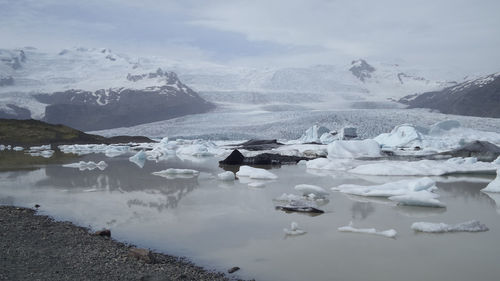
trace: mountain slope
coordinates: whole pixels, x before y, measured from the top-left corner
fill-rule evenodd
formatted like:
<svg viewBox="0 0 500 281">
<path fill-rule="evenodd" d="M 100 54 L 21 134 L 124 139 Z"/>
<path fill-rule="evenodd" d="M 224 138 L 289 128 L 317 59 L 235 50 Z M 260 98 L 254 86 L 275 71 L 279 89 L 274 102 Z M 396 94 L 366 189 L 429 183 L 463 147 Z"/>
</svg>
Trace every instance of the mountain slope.
<svg viewBox="0 0 500 281">
<path fill-rule="evenodd" d="M 135 125 L 168 119 L 194 113 L 202 113 L 212 109 L 214 105 L 206 101 L 190 88 L 181 82 L 174 72 L 166 72 L 160 68 L 153 70 L 149 67 L 141 67 L 139 62 L 113 53 L 108 49 L 84 49 L 64 50 L 57 54 L 44 53 L 32 48 L 26 48 L 19 50 L 0 50 L 0 118 L 10 118 L 21 119 L 34 118 L 57 124 L 61 123 L 83 130 L 96 130 Z"/>
<path fill-rule="evenodd" d="M 440 113 L 483 117 L 491 117 L 500 118 L 500 72 L 473 80 L 466 81 L 455 86 L 446 88 L 440 91 L 427 92 L 422 94 L 416 94 L 404 97 L 398 101 L 407 104 L 409 108 L 428 108 L 440 111 Z"/>
</svg>

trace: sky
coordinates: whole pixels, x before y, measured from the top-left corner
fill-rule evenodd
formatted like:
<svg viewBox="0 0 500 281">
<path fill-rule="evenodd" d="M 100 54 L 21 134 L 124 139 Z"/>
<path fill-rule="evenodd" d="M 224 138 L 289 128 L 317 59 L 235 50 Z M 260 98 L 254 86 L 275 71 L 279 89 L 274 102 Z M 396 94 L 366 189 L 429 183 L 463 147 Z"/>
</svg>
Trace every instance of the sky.
<svg viewBox="0 0 500 281">
<path fill-rule="evenodd" d="M 147 0 L 136 1 L 122 0 L 89 0 L 85 1 L 65 0 L 0 0 L 0 48 L 14 48 L 29 46 L 57 51 L 65 48 L 80 47 L 103 47 L 132 55 L 159 55 L 187 61 L 207 61 L 236 66 L 301 66 L 319 64 L 343 64 L 357 58 L 392 63 L 404 62 L 405 64 L 430 68 L 459 69 L 465 74 L 500 72 L 500 1 L 494 0 L 325 0 Z"/>
</svg>

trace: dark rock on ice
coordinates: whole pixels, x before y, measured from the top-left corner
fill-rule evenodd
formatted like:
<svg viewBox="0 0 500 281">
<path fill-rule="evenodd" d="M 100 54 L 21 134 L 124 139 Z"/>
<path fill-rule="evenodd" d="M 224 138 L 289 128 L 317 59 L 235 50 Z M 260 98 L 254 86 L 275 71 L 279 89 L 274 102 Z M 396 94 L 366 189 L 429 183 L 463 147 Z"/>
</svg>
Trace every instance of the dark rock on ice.
<svg viewBox="0 0 500 281">
<path fill-rule="evenodd" d="M 254 151 L 268 150 L 276 148 L 284 144 L 278 142 L 276 139 L 270 140 L 259 140 L 253 139 L 246 142 L 242 143 L 238 145 L 238 148 L 247 150 Z"/>
<path fill-rule="evenodd" d="M 245 158 L 236 148 L 227 158 L 221 161 L 219 161 L 220 164 L 229 165 L 242 165 L 244 161 Z"/>
<path fill-rule="evenodd" d="M 231 274 L 239 270 L 241 268 L 237 267 L 233 267 L 229 269 L 228 272 L 229 273 Z"/>
<path fill-rule="evenodd" d="M 108 229 L 102 229 L 104 230 L 96 231 L 94 234 L 98 236 L 109 237 L 111 237 L 111 231 Z"/>
</svg>

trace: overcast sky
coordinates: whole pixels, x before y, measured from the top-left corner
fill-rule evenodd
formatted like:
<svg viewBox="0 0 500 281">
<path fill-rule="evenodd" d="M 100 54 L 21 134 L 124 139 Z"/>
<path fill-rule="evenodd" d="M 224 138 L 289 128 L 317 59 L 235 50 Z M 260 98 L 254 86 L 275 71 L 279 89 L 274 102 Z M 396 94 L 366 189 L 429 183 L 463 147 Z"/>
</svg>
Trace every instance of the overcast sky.
<svg viewBox="0 0 500 281">
<path fill-rule="evenodd" d="M 179 59 L 213 61 L 220 63 L 247 66 L 259 66 L 328 64 L 345 63 L 357 58 L 390 62 L 402 62 L 406 64 L 431 68 L 458 68 L 471 73 L 487 73 L 500 71 L 500 0 L 492 0 L 301 0 L 157 0 L 128 1 L 124 0 L 88 0 L 84 1 L 66 0 L 0 0 L 0 48 L 7 48 L 27 46 L 58 50 L 77 46 L 94 47 L 108 47 L 117 52 L 163 55 Z"/>
</svg>

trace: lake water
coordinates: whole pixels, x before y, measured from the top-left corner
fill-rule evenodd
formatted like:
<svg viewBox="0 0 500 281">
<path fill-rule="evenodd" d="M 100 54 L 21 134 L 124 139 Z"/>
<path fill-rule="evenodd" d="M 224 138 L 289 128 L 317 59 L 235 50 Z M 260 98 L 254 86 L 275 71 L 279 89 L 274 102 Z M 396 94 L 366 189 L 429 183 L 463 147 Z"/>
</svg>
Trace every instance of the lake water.
<svg viewBox="0 0 500 281">
<path fill-rule="evenodd" d="M 40 213 L 95 229 L 110 228 L 115 239 L 175 255 L 184 256 L 203 266 L 223 271 L 239 265 L 238 277 L 262 280 L 459 280 L 500 280 L 500 210 L 494 199 L 480 191 L 494 177 L 436 177 L 440 201 L 446 203 L 447 208 L 403 207 L 386 200 L 350 196 L 332 191 L 328 203 L 320 207 L 326 213 L 316 216 L 276 211 L 272 199 L 284 193 L 298 193 L 293 189 L 296 184 L 315 184 L 326 189 L 344 183 L 368 184 L 389 182 L 403 178 L 356 176 L 348 173 L 311 171 L 302 166 L 285 166 L 271 171 L 279 177 L 275 181 L 266 181 L 265 187 L 253 188 L 242 182 L 222 182 L 213 177 L 222 171 L 215 158 L 184 160 L 172 158 L 156 163 L 148 160 L 142 169 L 128 161 L 129 154 L 109 159 L 96 153 L 74 161 L 106 161 L 109 166 L 104 170 L 81 171 L 57 164 L 39 165 L 36 169 L 0 172 L 0 204 L 30 207 L 40 203 Z M 418 221 L 457 223 L 477 218 L 491 229 L 487 232 L 434 234 L 416 233 L 410 229 L 411 224 Z M 352 221 L 358 228 L 395 229 L 399 233 L 395 239 L 371 235 L 339 232 L 336 228 L 347 225 Z M 198 177 L 169 179 L 150 174 L 167 168 L 189 168 L 202 171 Z M 308 233 L 300 236 L 285 236 L 282 228 L 288 228 L 293 220 Z"/>
</svg>

